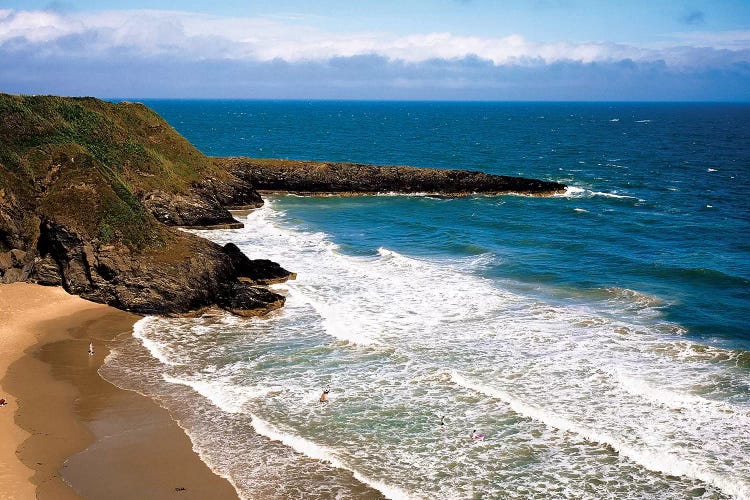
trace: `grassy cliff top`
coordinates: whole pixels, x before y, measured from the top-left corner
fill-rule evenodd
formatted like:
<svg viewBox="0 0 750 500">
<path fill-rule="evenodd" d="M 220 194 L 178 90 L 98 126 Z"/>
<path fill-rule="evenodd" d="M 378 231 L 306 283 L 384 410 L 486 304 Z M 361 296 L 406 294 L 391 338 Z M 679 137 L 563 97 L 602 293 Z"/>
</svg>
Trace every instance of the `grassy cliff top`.
<svg viewBox="0 0 750 500">
<path fill-rule="evenodd" d="M 49 96 L 21 96 L 0 94 L 0 200 L 11 198 L 25 210 L 66 223 L 81 233 L 103 243 L 122 242 L 136 249 L 161 243 L 166 235 L 140 202 L 142 194 L 156 190 L 172 193 L 187 193 L 191 185 L 209 176 L 220 177 L 227 175 L 154 112 L 142 104 L 124 102 L 112 103 L 96 99 Z"/>
</svg>

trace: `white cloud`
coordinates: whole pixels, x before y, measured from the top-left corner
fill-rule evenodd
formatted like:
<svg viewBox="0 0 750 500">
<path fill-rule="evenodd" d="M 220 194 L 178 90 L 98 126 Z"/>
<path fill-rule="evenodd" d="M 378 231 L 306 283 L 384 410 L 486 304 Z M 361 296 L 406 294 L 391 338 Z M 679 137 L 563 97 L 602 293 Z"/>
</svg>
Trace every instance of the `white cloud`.
<svg viewBox="0 0 750 500">
<path fill-rule="evenodd" d="M 688 33 L 674 34 L 657 48 L 602 42 L 535 42 L 517 34 L 487 38 L 455 35 L 450 33 L 428 33 L 399 36 L 387 33 L 333 33 L 269 18 L 232 18 L 180 11 L 135 10 L 80 13 L 0 10 L 0 43 L 31 44 L 37 46 L 41 54 L 78 55 L 90 57 L 120 51 L 147 56 L 170 55 L 187 60 L 243 60 L 261 62 L 279 59 L 287 62 L 324 61 L 332 58 L 377 55 L 391 61 L 418 63 L 436 59 L 457 60 L 472 57 L 490 61 L 497 66 L 510 64 L 523 65 L 572 61 L 583 63 L 622 61 L 628 59 L 641 62 L 662 61 L 676 67 L 719 63 L 725 59 L 731 62 L 749 61 L 750 31 Z M 730 52 L 729 57 L 706 54 L 705 48 Z"/>
<path fill-rule="evenodd" d="M 0 10 L 0 41 L 16 38 L 23 38 L 31 42 L 48 42 L 67 35 L 82 31 L 85 27 L 81 22 L 75 19 L 66 19 L 52 12 L 36 11 L 22 11 Z"/>
</svg>

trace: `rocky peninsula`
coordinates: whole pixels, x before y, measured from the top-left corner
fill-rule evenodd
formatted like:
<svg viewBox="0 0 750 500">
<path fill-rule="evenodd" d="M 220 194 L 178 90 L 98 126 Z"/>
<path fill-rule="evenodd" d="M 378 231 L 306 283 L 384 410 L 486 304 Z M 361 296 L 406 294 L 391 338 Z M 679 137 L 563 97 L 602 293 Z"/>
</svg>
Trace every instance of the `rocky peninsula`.
<svg viewBox="0 0 750 500">
<path fill-rule="evenodd" d="M 223 247 L 178 228 L 242 228 L 228 210 L 257 208 L 264 203 L 259 192 L 269 191 L 314 194 L 422 193 L 455 196 L 477 193 L 547 195 L 563 191 L 566 187 L 558 183 L 464 171 L 338 163 L 241 158 L 207 158 L 153 111 L 140 103 L 113 103 L 95 99 L 0 94 L 0 283 L 27 282 L 61 286 L 67 291 L 92 301 L 143 314 L 179 314 L 214 306 L 242 315 L 260 315 L 282 306 L 285 298 L 267 289 L 266 285 L 294 278 L 294 274 L 267 260 L 250 260 L 233 243 Z"/>
<path fill-rule="evenodd" d="M 463 196 L 476 194 L 495 195 L 512 193 L 543 196 L 564 192 L 565 185 L 553 182 L 516 177 L 494 175 L 473 171 L 419 168 L 406 166 L 379 166 L 363 164 L 271 159 L 237 158 L 217 158 L 213 161 L 223 169 L 251 184 L 261 192 L 285 192 L 308 195 L 338 195 L 343 194 L 360 195 L 390 193 L 405 194 L 419 194 L 449 196 Z"/>
</svg>

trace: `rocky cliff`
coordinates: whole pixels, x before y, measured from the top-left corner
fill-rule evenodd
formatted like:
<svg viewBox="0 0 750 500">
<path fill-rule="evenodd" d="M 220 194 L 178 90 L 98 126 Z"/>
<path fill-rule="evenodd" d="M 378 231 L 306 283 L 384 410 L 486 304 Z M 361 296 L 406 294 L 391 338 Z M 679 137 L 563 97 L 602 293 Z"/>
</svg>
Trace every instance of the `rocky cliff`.
<svg viewBox="0 0 750 500">
<path fill-rule="evenodd" d="M 0 93 L 0 282 L 27 281 L 63 286 L 69 292 L 91 300 L 142 313 L 182 313 L 214 305 L 245 315 L 261 314 L 281 306 L 285 300 L 262 285 L 290 278 L 292 274 L 265 260 L 251 261 L 233 245 L 224 247 L 172 227 L 241 227 L 226 208 L 261 206 L 262 200 L 251 184 L 216 165 L 171 128 L 163 119 L 141 104 L 125 103 L 114 104 L 90 98 L 65 98 L 50 96 L 14 96 Z"/>
<path fill-rule="evenodd" d="M 550 195 L 565 191 L 565 185 L 553 182 L 516 177 L 502 176 L 463 170 L 450 170 L 419 168 L 404 166 L 378 166 L 350 163 L 313 162 L 307 161 L 240 158 L 219 158 L 214 160 L 216 164 L 261 191 L 280 192 L 290 192 L 302 194 L 334 194 L 419 193 L 458 196 L 476 194 L 499 194 L 514 193 L 530 195 Z"/>
</svg>

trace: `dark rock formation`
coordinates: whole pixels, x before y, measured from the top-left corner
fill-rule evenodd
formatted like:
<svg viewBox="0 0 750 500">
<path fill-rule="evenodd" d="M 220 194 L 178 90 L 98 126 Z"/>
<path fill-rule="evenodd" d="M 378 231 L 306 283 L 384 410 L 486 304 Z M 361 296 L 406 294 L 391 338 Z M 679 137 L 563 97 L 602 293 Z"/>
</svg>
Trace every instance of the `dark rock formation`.
<svg viewBox="0 0 750 500">
<path fill-rule="evenodd" d="M 230 210 L 234 210 L 251 209 L 261 207 L 264 203 L 260 194 L 256 191 L 251 183 L 244 179 L 236 176 L 227 171 L 217 159 L 212 159 L 215 166 L 222 172 L 226 172 L 225 176 L 210 176 L 203 180 L 194 187 L 193 191 L 200 193 L 205 197 L 210 196 L 216 199 L 220 205 Z"/>
<path fill-rule="evenodd" d="M 272 292 L 265 288 L 250 285 L 246 283 L 234 283 L 228 290 L 226 294 L 220 298 L 219 305 L 225 309 L 235 314 L 242 316 L 256 316 L 263 315 L 273 310 L 282 307 L 285 299 L 281 296 Z"/>
<path fill-rule="evenodd" d="M 233 243 L 227 243 L 223 248 L 224 252 L 230 257 L 236 274 L 242 281 L 246 280 L 255 284 L 266 285 L 283 282 L 292 279 L 296 279 L 296 274 L 288 271 L 283 268 L 277 263 L 264 259 L 257 259 L 251 260 Z"/>
<path fill-rule="evenodd" d="M 263 314 L 283 305 L 285 298 L 268 290 L 238 282 L 240 276 L 234 266 L 239 257 L 228 255 L 221 246 L 187 232 L 175 235 L 174 248 L 179 254 L 165 255 L 159 252 L 135 253 L 122 244 L 93 246 L 70 229 L 50 221 L 45 221 L 42 225 L 38 248 L 38 258 L 31 279 L 42 284 L 61 284 L 67 291 L 93 301 L 136 312 L 150 314 L 182 313 L 215 305 L 245 316 Z"/>
<path fill-rule="evenodd" d="M 534 195 L 549 195 L 565 191 L 565 186 L 560 183 L 515 177 L 492 175 L 480 172 L 418 168 L 402 166 L 378 166 L 348 163 L 327 163 L 304 161 L 239 158 L 217 159 L 228 171 L 252 184 L 257 189 L 263 191 L 288 192 L 304 194 L 323 194 L 346 193 L 350 194 L 395 193 L 419 193 L 455 196 L 475 194 L 495 194 L 514 193 Z"/>
<path fill-rule="evenodd" d="M 39 221 L 32 208 L 33 195 L 20 186 L 12 191 L 10 187 L 4 187 L 0 183 L 0 283 L 9 283 L 27 280 L 33 266 L 34 255 L 32 242 L 37 238 Z M 0 163 L 0 178 L 7 178 L 11 183 L 17 181 L 16 177 L 4 169 Z"/>
</svg>

